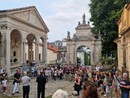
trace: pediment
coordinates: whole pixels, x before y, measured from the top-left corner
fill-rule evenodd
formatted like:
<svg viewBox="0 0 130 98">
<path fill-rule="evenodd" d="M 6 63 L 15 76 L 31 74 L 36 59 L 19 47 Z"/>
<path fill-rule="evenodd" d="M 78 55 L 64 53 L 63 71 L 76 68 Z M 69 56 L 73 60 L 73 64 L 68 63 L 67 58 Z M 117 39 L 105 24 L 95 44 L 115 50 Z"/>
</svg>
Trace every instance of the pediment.
<svg viewBox="0 0 130 98">
<path fill-rule="evenodd" d="M 35 26 L 43 29 L 49 31 L 45 23 L 41 17 L 39 13 L 35 7 L 29 7 L 27 8 L 23 8 L 22 10 L 22 8 L 14 10 L 9 11 L 8 14 L 9 15 L 14 18 L 20 19 L 21 21 L 26 22 Z"/>
</svg>

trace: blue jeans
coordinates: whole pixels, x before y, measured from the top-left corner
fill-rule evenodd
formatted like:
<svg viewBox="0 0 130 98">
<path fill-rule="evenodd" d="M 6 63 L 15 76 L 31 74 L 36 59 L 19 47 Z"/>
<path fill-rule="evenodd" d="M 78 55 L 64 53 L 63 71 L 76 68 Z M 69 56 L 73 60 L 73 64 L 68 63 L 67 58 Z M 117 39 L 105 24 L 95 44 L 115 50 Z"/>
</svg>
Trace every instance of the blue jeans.
<svg viewBox="0 0 130 98">
<path fill-rule="evenodd" d="M 129 98 L 129 93 L 122 93 L 122 98 Z"/>
</svg>

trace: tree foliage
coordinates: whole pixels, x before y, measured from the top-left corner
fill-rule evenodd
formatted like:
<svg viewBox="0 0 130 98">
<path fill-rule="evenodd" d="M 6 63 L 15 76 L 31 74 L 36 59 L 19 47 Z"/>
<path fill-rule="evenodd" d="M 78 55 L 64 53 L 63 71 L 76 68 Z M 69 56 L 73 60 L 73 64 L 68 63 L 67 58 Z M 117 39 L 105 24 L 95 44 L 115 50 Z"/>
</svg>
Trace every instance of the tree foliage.
<svg viewBox="0 0 130 98">
<path fill-rule="evenodd" d="M 92 21 L 94 26 L 93 31 L 93 33 L 98 34 L 100 32 L 102 39 L 102 54 L 106 54 L 107 52 L 108 56 L 110 54 L 114 54 L 116 50 L 116 45 L 113 41 L 116 37 L 117 39 L 118 32 L 118 28 L 117 23 L 120 17 L 124 6 L 128 1 L 126 0 L 91 0 L 90 6 L 90 10 L 91 16 L 90 21 Z"/>
</svg>

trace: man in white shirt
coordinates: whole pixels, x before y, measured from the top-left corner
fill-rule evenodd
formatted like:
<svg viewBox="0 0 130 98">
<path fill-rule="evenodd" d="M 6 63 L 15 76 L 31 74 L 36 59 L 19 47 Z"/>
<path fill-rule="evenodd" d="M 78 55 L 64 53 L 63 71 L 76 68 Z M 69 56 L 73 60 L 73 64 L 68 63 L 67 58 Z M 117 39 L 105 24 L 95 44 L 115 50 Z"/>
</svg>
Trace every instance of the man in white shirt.
<svg viewBox="0 0 130 98">
<path fill-rule="evenodd" d="M 100 66 L 98 65 L 95 67 L 97 72 L 99 72 L 100 68 Z"/>
<path fill-rule="evenodd" d="M 31 80 L 29 76 L 28 77 L 26 72 L 24 72 L 24 76 L 22 78 L 23 90 L 23 98 L 29 98 L 30 85 L 30 80 Z"/>
</svg>

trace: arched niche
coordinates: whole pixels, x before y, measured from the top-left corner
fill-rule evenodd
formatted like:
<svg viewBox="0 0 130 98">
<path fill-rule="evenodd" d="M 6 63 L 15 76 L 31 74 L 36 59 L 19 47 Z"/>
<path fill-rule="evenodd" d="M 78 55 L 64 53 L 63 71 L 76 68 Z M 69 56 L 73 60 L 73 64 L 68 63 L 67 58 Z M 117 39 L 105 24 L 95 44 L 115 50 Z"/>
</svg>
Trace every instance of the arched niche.
<svg viewBox="0 0 130 98">
<path fill-rule="evenodd" d="M 28 48 L 27 52 L 28 51 L 27 53 L 28 57 L 27 57 L 29 62 L 35 60 L 35 49 L 36 51 L 35 46 L 37 41 L 36 36 L 32 34 L 28 34 L 26 38 L 27 44 L 27 50 Z M 26 60 L 27 60 L 27 59 L 26 58 Z"/>
<path fill-rule="evenodd" d="M 10 54 L 11 58 L 10 60 L 12 65 L 16 63 L 19 63 L 21 59 L 21 34 L 19 30 L 15 29 L 13 31 L 12 29 L 10 40 L 11 38 L 10 42 L 11 40 L 10 45 L 10 52 L 11 50 Z"/>
</svg>

